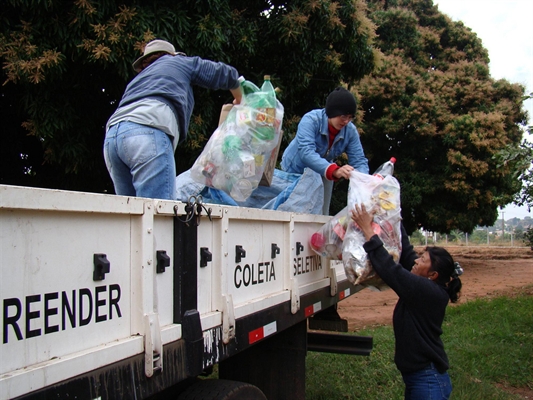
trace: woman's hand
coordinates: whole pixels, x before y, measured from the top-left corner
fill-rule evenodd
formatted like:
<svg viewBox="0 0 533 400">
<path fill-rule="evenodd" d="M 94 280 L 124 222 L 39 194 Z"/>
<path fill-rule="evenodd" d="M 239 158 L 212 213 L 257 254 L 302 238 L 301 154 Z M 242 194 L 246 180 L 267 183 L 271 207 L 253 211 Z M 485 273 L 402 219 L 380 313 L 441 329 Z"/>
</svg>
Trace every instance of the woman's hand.
<svg viewBox="0 0 533 400">
<path fill-rule="evenodd" d="M 362 205 L 355 205 L 354 209 L 351 212 L 351 217 L 353 221 L 357 224 L 363 233 L 367 241 L 374 235 L 374 231 L 372 227 L 373 219 L 375 212 L 374 210 L 367 212 L 365 205 L 361 204 Z"/>
<path fill-rule="evenodd" d="M 350 178 L 350 174 L 354 169 L 355 168 L 350 165 L 346 164 L 336 170 L 332 173 L 332 175 L 336 180 L 343 178 L 348 180 Z"/>
</svg>

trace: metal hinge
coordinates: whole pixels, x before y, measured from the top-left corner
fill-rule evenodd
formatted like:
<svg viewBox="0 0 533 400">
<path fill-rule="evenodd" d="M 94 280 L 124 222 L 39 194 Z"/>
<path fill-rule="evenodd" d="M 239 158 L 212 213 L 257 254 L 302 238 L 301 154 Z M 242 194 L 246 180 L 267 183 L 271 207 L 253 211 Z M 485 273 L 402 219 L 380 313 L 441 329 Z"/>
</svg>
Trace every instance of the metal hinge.
<svg viewBox="0 0 533 400">
<path fill-rule="evenodd" d="M 291 279 L 290 289 L 291 305 L 291 314 L 295 314 L 299 311 L 300 307 L 300 299 L 298 281 L 295 279 Z"/>
<path fill-rule="evenodd" d="M 234 309 L 233 302 L 231 294 L 222 295 L 223 304 L 222 319 L 222 338 L 224 344 L 228 344 L 231 339 L 235 338 L 236 331 L 235 330 L 235 322 Z"/>
<path fill-rule="evenodd" d="M 163 370 L 163 351 L 158 314 L 146 314 L 144 318 L 145 326 L 145 341 L 144 345 L 145 349 L 145 375 L 151 378 L 154 374 Z"/>
<path fill-rule="evenodd" d="M 336 269 L 330 266 L 328 274 L 330 279 L 330 296 L 332 296 L 332 297 L 336 295 L 338 291 L 338 285 L 337 280 Z"/>
</svg>

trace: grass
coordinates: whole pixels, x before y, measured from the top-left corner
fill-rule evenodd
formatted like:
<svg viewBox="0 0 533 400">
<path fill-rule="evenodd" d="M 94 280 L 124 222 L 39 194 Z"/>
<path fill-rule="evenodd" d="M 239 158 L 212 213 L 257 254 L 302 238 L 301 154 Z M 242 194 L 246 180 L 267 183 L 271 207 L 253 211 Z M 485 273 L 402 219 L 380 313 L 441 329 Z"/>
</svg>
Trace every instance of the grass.
<svg viewBox="0 0 533 400">
<path fill-rule="evenodd" d="M 531 394 L 533 390 L 533 298 L 530 287 L 528 296 L 525 292 L 512 297 L 499 297 L 491 299 L 480 299 L 448 308 L 443 328 L 443 339 L 450 361 L 451 367 L 449 371 L 453 386 L 452 399 L 477 400 L 493 399 L 498 400 L 522 399 L 527 398 L 513 393 L 520 392 Z M 370 357 L 309 352 L 306 361 L 306 400 L 369 399 L 403 399 L 403 381 L 393 362 L 394 342 L 392 327 L 385 326 L 369 330 L 365 330 L 355 333 L 364 336 L 374 336 L 374 348 Z"/>
</svg>

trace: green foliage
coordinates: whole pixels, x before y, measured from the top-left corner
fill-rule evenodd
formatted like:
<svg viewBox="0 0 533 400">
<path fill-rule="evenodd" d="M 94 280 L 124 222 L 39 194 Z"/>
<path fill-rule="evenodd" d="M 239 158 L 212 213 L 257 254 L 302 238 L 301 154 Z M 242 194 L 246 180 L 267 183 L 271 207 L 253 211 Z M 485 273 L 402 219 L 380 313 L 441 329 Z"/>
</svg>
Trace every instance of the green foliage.
<svg viewBox="0 0 533 400">
<path fill-rule="evenodd" d="M 415 230 L 411 235 L 409 239 L 411 244 L 416 246 L 417 245 L 425 245 L 426 243 L 426 239 L 422 232 L 419 230 Z"/>
<path fill-rule="evenodd" d="M 4 134 L 0 157 L 0 183 L 113 193 L 113 188 L 103 161 L 102 148 L 106 121 L 115 110 L 127 83 L 135 76 L 130 63 L 140 55 L 144 44 L 154 38 L 169 40 L 185 53 L 231 64 L 248 79 L 261 85 L 264 73 L 272 76 L 273 84 L 281 89 L 280 99 L 285 106 L 284 135 L 280 155 L 293 137 L 302 114 L 324 105 L 327 94 L 340 83 L 349 87 L 359 100 L 357 123 L 372 171 L 393 155 L 398 159 L 395 173 L 402 186 L 402 217 L 408 233 L 420 228 L 446 233 L 454 229 L 470 233 L 477 225 L 490 226 L 496 220 L 498 207 L 514 200 L 531 205 L 531 185 L 521 189 L 520 180 L 531 182 L 531 170 L 527 170 L 527 156 L 531 160 L 532 145 L 519 145 L 526 116 L 522 109 L 523 87 L 503 80 L 495 81 L 489 75 L 487 51 L 472 30 L 440 13 L 430 0 L 339 0 L 251 1 L 237 0 L 128 2 L 81 0 L 7 0 L 0 11 L 0 59 L 2 63 L 0 107 Z M 221 105 L 232 100 L 230 93 L 195 88 L 196 103 L 186 142 L 176 150 L 177 173 L 190 168 L 217 125 Z M 331 208 L 333 215 L 346 205 L 346 182 L 336 184 Z"/>
<path fill-rule="evenodd" d="M 485 230 L 474 230 L 471 235 L 468 236 L 468 243 L 486 244 L 487 242 L 487 235 L 489 233 Z M 489 239 L 490 241 L 490 236 Z"/>
<path fill-rule="evenodd" d="M 524 240 L 525 238 L 525 233 L 523 228 L 521 224 L 518 224 L 514 231 L 516 241 L 517 240 Z M 533 243 L 532 244 L 533 246 Z"/>
<path fill-rule="evenodd" d="M 533 144 L 531 136 L 533 133 L 533 126 L 528 126 L 526 130 L 529 135 L 529 140 L 524 139 L 519 148 L 510 146 L 503 149 L 494 156 L 500 167 L 505 167 L 510 164 L 510 168 L 513 172 L 512 177 L 516 186 L 521 186 L 519 191 L 517 191 L 512 199 L 514 204 L 521 206 L 526 205 L 530 210 L 533 206 Z M 528 100 L 533 100 L 533 92 L 528 95 L 523 97 L 523 101 Z M 505 199 L 507 203 L 510 202 L 508 195 Z"/>
<path fill-rule="evenodd" d="M 513 201 L 514 204 L 521 206 L 525 205 L 529 208 L 533 207 L 533 143 L 524 139 L 519 147 L 513 146 L 507 146 L 495 154 L 494 158 L 499 168 L 508 168 L 513 171 L 510 177 L 512 183 L 516 189 L 514 196 L 510 194 L 506 194 L 502 197 L 507 204 Z M 531 127 L 527 130 L 531 131 Z"/>
<path fill-rule="evenodd" d="M 448 233 L 454 228 L 469 233 L 478 225 L 492 225 L 497 217 L 497 206 L 505 203 L 505 196 L 512 198 L 521 185 L 515 178 L 523 169 L 522 165 L 509 163 L 502 167 L 493 156 L 505 148 L 516 149 L 519 145 L 526 116 L 521 106 L 524 87 L 503 80 L 495 81 L 489 75 L 487 52 L 476 35 L 462 24 L 454 22 L 444 15 L 428 0 L 404 0 L 391 2 L 369 1 L 372 19 L 378 27 L 378 44 L 385 54 L 382 66 L 361 81 L 358 87 L 365 118 L 359 123 L 363 144 L 373 170 L 392 155 L 398 159 L 394 173 L 400 182 L 404 223 L 409 233 L 421 226 L 427 230 Z"/>
<path fill-rule="evenodd" d="M 91 191 L 113 191 L 112 186 L 103 162 L 102 149 L 105 122 L 115 109 L 127 83 L 134 75 L 130 63 L 140 55 L 144 44 L 155 38 L 169 40 L 185 53 L 234 65 L 247 79 L 261 85 L 264 73 L 272 75 L 274 85 L 280 87 L 285 108 L 285 131 L 290 138 L 300 117 L 307 110 L 323 106 L 327 94 L 342 82 L 350 85 L 374 69 L 377 51 L 373 45 L 375 27 L 366 16 L 366 4 L 362 1 L 300 1 L 283 2 L 230 0 L 196 1 L 119 2 L 114 0 L 38 1 L 9 0 L 1 9 L 0 57 L 4 67 L 0 78 L 4 84 L 0 99 L 2 120 L 9 120 L 0 157 L 2 161 L 0 182 Z M 232 100 L 230 93 L 195 88 L 196 105 L 188 134 L 190 139 L 176 151 L 177 172 L 189 169 L 216 127 L 221 105 Z"/>
<path fill-rule="evenodd" d="M 453 230 L 449 232 L 448 240 L 451 242 L 461 243 L 462 240 L 464 240 L 465 234 L 462 232 L 458 230 Z"/>
</svg>

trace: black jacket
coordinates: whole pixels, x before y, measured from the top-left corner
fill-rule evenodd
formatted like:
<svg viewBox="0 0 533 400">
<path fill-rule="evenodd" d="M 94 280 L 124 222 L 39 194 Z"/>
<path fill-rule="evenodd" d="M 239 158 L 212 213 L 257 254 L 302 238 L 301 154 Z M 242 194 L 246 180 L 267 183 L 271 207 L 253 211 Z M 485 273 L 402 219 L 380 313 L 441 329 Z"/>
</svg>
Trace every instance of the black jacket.
<svg viewBox="0 0 533 400">
<path fill-rule="evenodd" d="M 433 363 L 439 372 L 444 373 L 449 367 L 448 360 L 441 337 L 442 326 L 449 297 L 445 287 L 425 278 L 412 274 L 410 271 L 417 256 L 402 225 L 402 251 L 400 261 L 401 265 L 394 262 L 376 234 L 363 245 L 375 270 L 387 285 L 394 290 L 399 297 L 393 315 L 393 324 L 395 336 L 395 362 L 401 373 L 410 373 L 423 369 Z"/>
</svg>

